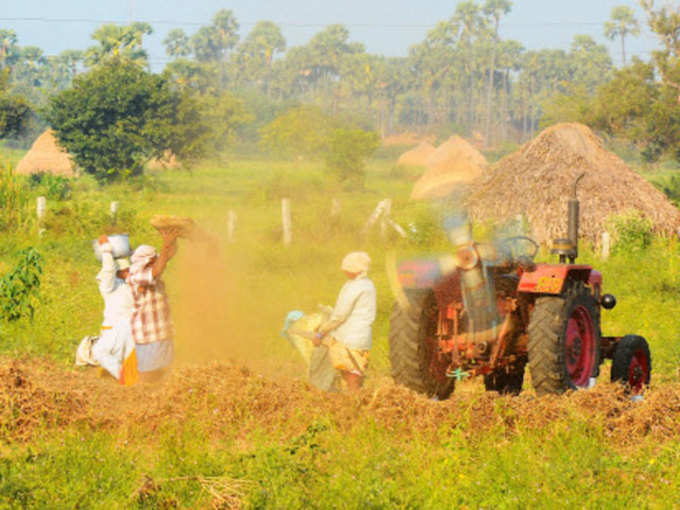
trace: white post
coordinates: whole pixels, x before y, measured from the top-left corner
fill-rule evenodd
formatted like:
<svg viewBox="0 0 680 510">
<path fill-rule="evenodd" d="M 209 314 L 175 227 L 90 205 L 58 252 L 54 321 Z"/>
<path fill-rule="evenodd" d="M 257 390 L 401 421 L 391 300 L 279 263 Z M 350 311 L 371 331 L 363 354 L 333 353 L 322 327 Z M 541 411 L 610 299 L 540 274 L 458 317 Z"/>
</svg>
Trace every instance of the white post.
<svg viewBox="0 0 680 510">
<path fill-rule="evenodd" d="M 385 205 L 381 217 L 380 229 L 381 235 L 384 239 L 387 235 L 387 229 L 390 219 L 392 200 L 390 199 L 384 199 Z"/>
<path fill-rule="evenodd" d="M 117 217 L 119 206 L 119 202 L 117 201 L 112 201 L 110 204 L 110 213 L 112 224 L 115 225 L 117 221 Z"/>
<path fill-rule="evenodd" d="M 393 220 L 390 218 L 388 218 L 387 221 L 392 228 L 403 238 L 407 237 L 406 231 L 398 224 Z"/>
<path fill-rule="evenodd" d="M 236 214 L 233 210 L 229 210 L 228 214 L 227 237 L 229 243 L 234 242 L 234 235 L 236 226 L 237 218 Z"/>
<path fill-rule="evenodd" d="M 388 198 L 379 202 L 377 206 L 373 212 L 370 216 L 362 229 L 362 233 L 366 233 L 376 221 L 380 218 L 383 213 L 389 202 L 391 207 L 391 202 Z"/>
<path fill-rule="evenodd" d="M 333 219 L 334 218 L 340 215 L 340 204 L 337 198 L 333 198 L 331 202 L 331 210 L 330 215 Z"/>
<path fill-rule="evenodd" d="M 40 237 L 44 234 L 45 230 L 43 227 L 45 214 L 46 214 L 46 198 L 43 196 L 39 196 L 37 199 L 37 203 L 36 210 L 38 226 L 38 233 Z"/>
<path fill-rule="evenodd" d="M 602 258 L 606 259 L 610 256 L 611 241 L 610 234 L 607 232 L 603 232 L 601 236 L 601 240 Z"/>
<path fill-rule="evenodd" d="M 284 245 L 290 245 L 292 241 L 292 227 L 291 216 L 290 199 L 286 198 L 282 198 L 282 213 L 283 235 L 283 239 Z"/>
</svg>

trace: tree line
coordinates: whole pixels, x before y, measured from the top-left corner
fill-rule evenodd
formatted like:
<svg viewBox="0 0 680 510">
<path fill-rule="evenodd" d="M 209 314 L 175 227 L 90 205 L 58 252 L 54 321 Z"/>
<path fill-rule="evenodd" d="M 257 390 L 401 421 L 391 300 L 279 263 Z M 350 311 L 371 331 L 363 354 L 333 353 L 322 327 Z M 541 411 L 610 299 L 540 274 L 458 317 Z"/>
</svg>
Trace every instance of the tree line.
<svg viewBox="0 0 680 510">
<path fill-rule="evenodd" d="M 328 118 L 344 117 L 356 125 L 384 136 L 396 132 L 456 133 L 475 137 L 487 145 L 527 140 L 544 124 L 564 120 L 580 120 L 616 135 L 623 134 L 645 146 L 652 158 L 670 149 L 680 137 L 673 123 L 677 104 L 668 112 L 670 92 L 679 93 L 677 34 L 680 30 L 680 20 L 673 7 L 656 7 L 653 0 L 640 0 L 652 30 L 657 33 L 664 47 L 647 62 L 626 59 L 626 39 L 639 33 L 639 23 L 628 6 L 615 7 L 602 29 L 605 36 L 620 43 L 624 66 L 616 68 L 607 48 L 587 35 L 575 35 L 569 49 L 526 50 L 518 41 L 503 39 L 499 33 L 505 16 L 512 10 L 511 0 L 468 0 L 457 4 L 450 18 L 440 22 L 404 57 L 386 57 L 367 52 L 363 44 L 351 40 L 347 27 L 332 24 L 317 33 L 305 44 L 289 48 L 279 26 L 270 21 L 260 21 L 242 38 L 239 23 L 231 10 L 219 10 L 210 22 L 191 35 L 178 28 L 170 31 L 163 43 L 170 60 L 158 77 L 175 97 L 175 114 L 190 118 L 188 106 L 210 114 L 221 111 L 232 128 L 221 134 L 260 139 L 265 126 L 298 105 L 316 108 Z M 150 75 L 148 56 L 142 42 L 154 29 L 147 23 L 139 22 L 124 26 L 104 24 L 92 34 L 93 45 L 83 51 L 70 50 L 47 58 L 39 47 L 20 46 L 13 31 L 0 29 L 0 137 L 19 136 L 29 111 L 39 111 L 37 121 L 56 120 L 54 108 L 80 77 L 92 74 L 112 63 Z M 176 136 L 196 149 L 183 152 L 197 157 L 203 152 L 193 139 L 218 138 L 200 127 Z M 659 138 L 659 125 L 649 115 L 665 116 L 663 129 L 675 131 Z M 619 88 L 631 89 L 634 93 L 619 93 Z M 167 124 L 178 126 L 176 117 Z M 640 112 L 649 107 L 656 113 Z"/>
</svg>

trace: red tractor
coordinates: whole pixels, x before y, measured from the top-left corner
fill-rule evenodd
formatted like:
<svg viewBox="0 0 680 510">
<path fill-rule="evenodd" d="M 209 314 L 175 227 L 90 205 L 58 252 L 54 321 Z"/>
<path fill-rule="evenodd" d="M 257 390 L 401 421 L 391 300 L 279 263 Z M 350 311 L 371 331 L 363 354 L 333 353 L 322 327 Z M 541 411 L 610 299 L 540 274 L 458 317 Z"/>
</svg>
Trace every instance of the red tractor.
<svg viewBox="0 0 680 510">
<path fill-rule="evenodd" d="M 644 337 L 633 335 L 620 337 L 602 336 L 600 325 L 601 309 L 611 310 L 616 304 L 614 296 L 602 293 L 602 274 L 590 266 L 575 263 L 578 253 L 579 202 L 576 197 L 577 178 L 568 207 L 568 236 L 553 242 L 552 253 L 560 257 L 557 264 L 537 263 L 533 260 L 538 251 L 538 244 L 530 238 L 522 236 L 508 238 L 493 244 L 475 243 L 471 236 L 469 225 L 462 215 L 444 223 L 455 254 L 432 260 L 405 261 L 396 266 L 395 284 L 398 300 L 391 318 L 389 339 L 392 374 L 395 381 L 415 390 L 440 399 L 450 396 L 457 380 L 470 376 L 483 375 L 486 389 L 515 395 L 521 391 L 525 369 L 528 363 L 533 386 L 538 395 L 592 387 L 603 359 L 612 359 L 611 380 L 623 382 L 633 393 L 640 393 L 650 380 L 651 358 L 648 345 Z"/>
</svg>

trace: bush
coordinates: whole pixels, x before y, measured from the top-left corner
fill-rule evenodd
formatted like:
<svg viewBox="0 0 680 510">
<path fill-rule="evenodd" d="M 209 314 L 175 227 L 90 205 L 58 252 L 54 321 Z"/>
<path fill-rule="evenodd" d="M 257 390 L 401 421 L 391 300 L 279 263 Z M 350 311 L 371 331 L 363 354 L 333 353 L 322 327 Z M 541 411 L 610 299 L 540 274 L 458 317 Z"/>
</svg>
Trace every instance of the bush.
<svg viewBox="0 0 680 510">
<path fill-rule="evenodd" d="M 645 249 L 651 244 L 653 237 L 653 225 L 651 220 L 642 215 L 639 211 L 631 211 L 615 217 L 610 220 L 610 224 L 615 234 L 614 252 L 629 251 L 639 251 Z"/>
<path fill-rule="evenodd" d="M 178 120 L 178 111 L 181 101 L 180 93 L 171 90 L 170 84 L 161 76 L 150 74 L 132 63 L 113 59 L 76 78 L 71 89 L 66 90 L 52 97 L 44 115 L 54 130 L 59 142 L 71 155 L 78 166 L 101 181 L 110 181 L 127 176 L 140 174 L 148 160 L 153 157 L 160 158 L 169 147 L 177 150 L 177 137 L 182 135 L 181 124 Z M 191 140 L 181 140 L 185 144 Z"/>
<path fill-rule="evenodd" d="M 327 150 L 329 133 L 334 124 L 333 120 L 316 107 L 300 106 L 289 110 L 285 113 L 277 117 L 260 130 L 261 138 L 261 144 L 264 149 L 285 157 L 306 156 L 319 156 Z"/>
<path fill-rule="evenodd" d="M 51 200 L 62 201 L 69 198 L 71 194 L 71 184 L 69 179 L 65 177 L 44 172 L 38 172 L 30 175 L 28 181 L 30 187 Z"/>
<path fill-rule="evenodd" d="M 28 221 L 28 216 L 26 212 L 29 197 L 19 179 L 15 176 L 12 166 L 8 163 L 0 163 L 0 210 L 3 212 L 0 216 L 0 230 L 12 230 L 26 225 Z"/>
<path fill-rule="evenodd" d="M 4 320 L 15 321 L 24 317 L 33 317 L 37 295 L 40 285 L 40 276 L 42 272 L 43 258 L 35 248 L 27 248 L 19 253 L 19 261 L 15 268 L 0 279 L 0 311 Z"/>
<path fill-rule="evenodd" d="M 380 143 L 380 139 L 376 132 L 369 132 L 359 129 L 336 129 L 330 133 L 326 162 L 329 169 L 342 181 L 363 181 L 365 162 L 376 150 Z"/>
</svg>

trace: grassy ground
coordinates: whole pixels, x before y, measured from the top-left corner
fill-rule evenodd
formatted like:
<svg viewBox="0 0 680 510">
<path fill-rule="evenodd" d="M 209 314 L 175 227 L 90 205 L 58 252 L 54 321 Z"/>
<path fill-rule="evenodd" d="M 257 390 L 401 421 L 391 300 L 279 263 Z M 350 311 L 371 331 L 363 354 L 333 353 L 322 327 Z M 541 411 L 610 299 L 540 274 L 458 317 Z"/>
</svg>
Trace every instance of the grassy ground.
<svg viewBox="0 0 680 510">
<path fill-rule="evenodd" d="M 633 442 L 622 441 L 597 414 L 584 414 L 587 398 L 570 408 L 571 397 L 559 397 L 567 404 L 540 429 L 514 418 L 502 399 L 486 408 L 496 425 L 478 430 L 470 417 L 480 394 L 479 382 L 463 383 L 457 402 L 467 410 L 457 424 L 443 418 L 440 426 L 407 430 L 396 421 L 380 421 L 369 403 L 378 390 L 371 384 L 358 400 L 341 400 L 349 419 L 313 411 L 314 402 L 328 399 L 303 385 L 285 382 L 279 389 L 302 395 L 300 402 L 312 410 L 280 419 L 280 427 L 267 427 L 277 408 L 260 411 L 248 391 L 249 386 L 303 377 L 301 363 L 278 334 L 285 313 L 291 309 L 314 310 L 318 303 L 332 303 L 344 279 L 338 267 L 346 251 L 363 248 L 375 259 L 372 274 L 380 296 L 369 381 L 379 381 L 389 374 L 387 332 L 392 299 L 382 265 L 387 251 L 436 253 L 447 251 L 428 207 L 407 202 L 411 181 L 382 159 L 371 164 L 363 191 L 347 191 L 328 182 L 321 165 L 311 162 L 240 160 L 209 162 L 192 172 L 168 171 L 104 189 L 87 178 L 74 182 L 70 200 L 48 200 L 47 232 L 39 239 L 34 221 L 17 234 L 0 236 L 0 273 L 12 267 L 18 248 L 36 245 L 46 259 L 41 301 L 32 322 L 5 323 L 0 330 L 0 353 L 6 358 L 38 357 L 49 360 L 49 370 L 70 373 L 74 350 L 80 337 L 97 331 L 102 307 L 93 279 L 98 269 L 89 244 L 104 230 L 128 231 L 134 244 L 161 241 L 147 223 L 155 212 L 192 216 L 220 239 L 219 257 L 200 245 L 183 243 L 166 276 L 177 330 L 177 348 L 180 367 L 215 360 L 249 366 L 255 375 L 229 390 L 244 397 L 215 410 L 220 415 L 235 406 L 242 411 L 216 435 L 210 432 L 218 418 L 202 407 L 182 420 L 162 419 L 163 409 L 170 416 L 178 400 L 168 398 L 153 429 L 146 427 L 143 413 L 129 423 L 104 421 L 90 427 L 77 420 L 55 425 L 46 418 L 29 439 L 16 438 L 13 414 L 0 424 L 0 507 L 207 508 L 238 501 L 250 508 L 584 508 L 608 508 L 632 503 L 647 508 L 671 508 L 678 505 L 680 434 L 631 429 Z M 595 264 L 604 273 L 605 291 L 616 294 L 620 305 L 603 315 L 603 330 L 609 334 L 640 333 L 650 341 L 654 366 L 652 394 L 677 395 L 680 331 L 674 312 L 680 304 L 677 241 L 655 239 L 650 246 L 634 251 L 622 247 L 606 262 L 586 248 L 581 261 Z M 385 242 L 378 233 L 358 234 L 379 199 L 392 197 L 394 218 L 403 226 L 414 225 L 419 231 L 406 242 L 393 237 Z M 295 241 L 289 248 L 281 244 L 280 197 L 291 197 Z M 118 226 L 110 227 L 107 207 L 112 199 L 122 203 Z M 238 214 L 235 242 L 226 243 L 228 210 Z M 418 409 L 424 414 L 441 412 L 440 404 L 424 401 Z M 124 391 L 111 383 L 101 397 L 116 400 Z M 627 403 L 620 411 L 623 425 L 638 410 Z M 341 218 L 330 218 L 331 198 L 341 201 Z M 65 396 L 42 391 L 57 403 Z M 33 196 L 25 213 L 33 216 Z"/>
</svg>

